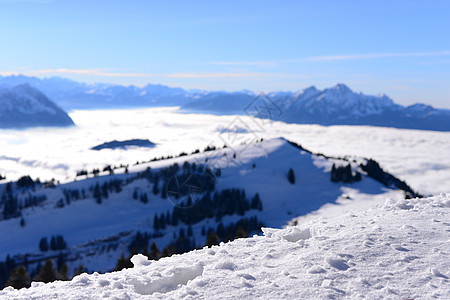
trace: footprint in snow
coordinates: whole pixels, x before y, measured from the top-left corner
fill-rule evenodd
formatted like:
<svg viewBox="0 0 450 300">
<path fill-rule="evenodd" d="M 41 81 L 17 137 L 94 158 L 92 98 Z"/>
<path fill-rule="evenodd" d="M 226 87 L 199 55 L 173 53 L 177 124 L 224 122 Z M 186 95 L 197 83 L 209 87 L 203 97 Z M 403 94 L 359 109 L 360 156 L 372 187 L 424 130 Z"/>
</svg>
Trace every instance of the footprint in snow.
<svg viewBox="0 0 450 300">
<path fill-rule="evenodd" d="M 433 268 L 434 269 L 431 269 L 432 274 L 438 277 L 444 278 L 445 279 L 449 279 L 449 277 L 448 277 L 443 274 L 437 269 Z"/>
<path fill-rule="evenodd" d="M 399 244 L 392 244 L 391 247 L 396 250 L 401 251 L 407 252 L 410 251 L 409 249 L 405 248 Z"/>
<path fill-rule="evenodd" d="M 332 257 L 328 257 L 327 259 L 326 257 L 326 262 L 333 267 L 339 270 L 344 271 L 350 268 L 350 267 L 344 259 Z"/>
<path fill-rule="evenodd" d="M 241 277 L 247 280 L 251 280 L 255 281 L 256 279 L 255 277 L 249 274 L 245 273 L 241 273 L 241 274 L 236 275 L 240 277 Z"/>
<path fill-rule="evenodd" d="M 326 270 L 318 266 L 315 266 L 311 267 L 308 271 L 308 273 L 313 274 L 318 274 L 325 273 L 326 271 Z"/>
<path fill-rule="evenodd" d="M 233 271 L 237 268 L 237 265 L 230 261 L 222 261 L 217 264 L 215 268 L 217 269 L 221 269 Z"/>
</svg>

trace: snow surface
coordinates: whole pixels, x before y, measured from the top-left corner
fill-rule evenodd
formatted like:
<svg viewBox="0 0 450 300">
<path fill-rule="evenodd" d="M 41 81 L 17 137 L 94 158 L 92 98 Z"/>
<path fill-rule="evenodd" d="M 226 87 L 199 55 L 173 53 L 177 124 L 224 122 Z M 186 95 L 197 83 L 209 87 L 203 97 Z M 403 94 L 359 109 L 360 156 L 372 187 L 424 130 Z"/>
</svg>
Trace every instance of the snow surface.
<svg viewBox="0 0 450 300">
<path fill-rule="evenodd" d="M 63 181 L 72 181 L 77 171 L 86 168 L 102 168 L 107 165 L 131 164 L 156 157 L 202 149 L 211 143 L 220 146 L 224 145 L 225 132 L 238 127 L 241 140 L 260 138 L 268 139 L 282 136 L 301 145 L 310 150 L 330 155 L 344 156 L 349 155 L 372 158 L 380 162 L 382 167 L 409 184 L 420 193 L 428 195 L 444 192 L 450 192 L 450 132 L 441 132 L 360 126 L 331 126 L 287 124 L 280 122 L 265 122 L 262 127 L 246 116 L 220 116 L 197 114 L 177 114 L 175 108 L 150 108 L 148 109 L 118 110 L 76 111 L 70 114 L 77 127 L 50 130 L 41 128 L 25 130 L 0 130 L 0 175 L 6 175 L 7 180 L 15 180 L 24 175 L 28 175 L 43 180 L 54 178 Z M 100 152 L 89 150 L 93 146 L 112 140 L 125 140 L 134 138 L 148 139 L 158 145 L 152 149 L 106 150 Z"/>
<path fill-rule="evenodd" d="M 69 282 L 33 283 L 31 288 L 18 290 L 8 287 L 0 292 L 1 299 L 190 299 L 283 299 L 333 299 L 346 298 L 393 299 L 450 299 L 450 243 L 450 193 L 424 199 L 398 200 L 387 199 L 385 204 L 369 210 L 348 213 L 339 217 L 327 219 L 316 219 L 298 226 L 281 229 L 264 228 L 264 236 L 240 239 L 228 243 L 150 262 L 141 254 L 132 257 L 134 268 L 105 274 L 81 274 Z"/>
</svg>

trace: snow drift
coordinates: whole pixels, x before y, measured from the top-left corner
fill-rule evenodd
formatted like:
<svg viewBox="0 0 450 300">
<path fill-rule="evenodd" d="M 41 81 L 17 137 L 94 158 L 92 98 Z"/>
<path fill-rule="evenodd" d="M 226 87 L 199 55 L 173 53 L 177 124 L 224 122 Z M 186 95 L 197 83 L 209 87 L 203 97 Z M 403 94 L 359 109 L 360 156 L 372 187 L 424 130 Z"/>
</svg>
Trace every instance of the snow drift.
<svg viewBox="0 0 450 300">
<path fill-rule="evenodd" d="M 143 254 L 132 257 L 134 268 L 106 274 L 81 274 L 69 282 L 33 283 L 31 288 L 18 290 L 9 287 L 0 292 L 0 299 L 80 299 L 87 298 L 144 299 L 255 298 L 279 299 L 284 298 L 298 299 L 327 298 L 390 298 L 395 299 L 450 298 L 449 279 L 450 262 L 448 258 L 450 247 L 448 242 L 450 234 L 450 194 L 442 194 L 436 197 L 395 201 L 391 199 L 374 209 L 348 213 L 339 217 L 328 219 L 316 219 L 298 226 L 281 229 L 264 228 L 264 236 L 239 239 L 232 242 L 150 262 Z"/>
</svg>

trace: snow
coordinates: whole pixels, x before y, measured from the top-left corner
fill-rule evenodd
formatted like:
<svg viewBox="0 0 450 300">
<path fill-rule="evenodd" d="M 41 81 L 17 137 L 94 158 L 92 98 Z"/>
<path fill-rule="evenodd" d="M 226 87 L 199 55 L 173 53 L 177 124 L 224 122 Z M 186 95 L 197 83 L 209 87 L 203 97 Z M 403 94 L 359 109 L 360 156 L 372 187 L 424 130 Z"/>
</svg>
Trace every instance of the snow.
<svg viewBox="0 0 450 300">
<path fill-rule="evenodd" d="M 54 115 L 57 113 L 55 109 L 49 106 L 47 102 L 42 100 L 43 96 L 40 92 L 34 89 L 30 86 L 26 84 L 22 85 L 18 85 L 13 88 L 8 90 L 0 91 L 0 96 L 2 99 L 2 105 L 0 108 L 0 113 L 7 113 L 13 111 L 14 109 L 18 110 L 22 113 L 30 115 L 37 114 L 42 112 L 46 112 Z"/>
<path fill-rule="evenodd" d="M 134 176 L 134 172 L 144 171 L 149 167 L 153 170 L 170 166 L 175 163 L 182 165 L 186 161 L 204 164 L 207 157 L 209 165 L 222 168 L 222 175 L 216 178 L 216 190 L 235 188 L 244 189 L 248 199 L 259 193 L 263 206 L 263 211 L 251 210 L 244 216 L 248 218 L 255 216 L 267 226 L 280 228 L 297 216 L 303 216 L 296 219 L 299 224 L 320 216 L 331 216 L 343 214 L 350 209 L 355 210 L 365 209 L 383 203 L 388 196 L 399 200 L 404 196 L 403 191 L 388 189 L 380 183 L 364 175 L 362 181 L 349 184 L 334 183 L 330 181 L 330 170 L 333 163 L 343 164 L 341 160 L 329 160 L 301 151 L 280 137 L 251 145 L 245 145 L 203 153 L 147 163 L 129 167 L 129 175 L 121 174 L 122 170 L 116 170 L 116 175 L 107 175 L 68 183 L 49 189 L 39 188 L 34 191 L 26 191 L 21 197 L 30 193 L 38 195 L 47 195 L 48 200 L 36 207 L 25 208 L 22 213 L 26 223 L 26 227 L 21 227 L 19 218 L 0 221 L 0 232 L 9 232 L 0 236 L 0 260 L 5 259 L 8 254 L 12 256 L 27 253 L 39 256 L 43 255 L 38 249 L 39 239 L 62 233 L 67 242 L 70 252 L 78 259 L 68 262 L 71 271 L 81 263 L 93 270 L 110 270 L 114 268 L 115 261 L 122 251 L 126 251 L 132 235 L 137 231 L 154 232 L 153 219 L 155 213 L 160 214 L 173 209 L 172 198 L 164 199 L 152 192 L 153 185 L 145 179 L 139 179 L 123 187 L 121 193 L 110 193 L 100 206 L 88 191 L 90 186 L 113 179 L 123 179 Z M 56 207 L 56 201 L 64 198 L 63 189 L 84 189 L 88 195 L 87 199 L 73 201 L 62 208 Z M 217 223 L 212 219 L 207 219 L 192 226 L 194 240 L 202 246 L 207 238 L 201 235 L 202 226 L 217 228 Z M 170 226 L 162 232 L 163 236 L 154 240 L 161 250 L 172 240 L 173 233 L 178 233 L 180 228 L 187 228 L 185 223 L 178 226 Z M 108 244 L 100 242 L 111 237 L 120 244 L 117 250 L 109 252 L 101 248 Z M 131 199 L 134 189 L 147 193 L 149 199 L 147 204 Z M 224 225 L 238 221 L 242 216 L 233 215 L 222 218 Z M 291 168 L 295 171 L 296 183 L 291 185 L 287 179 L 287 172 Z M 307 233 L 293 233 L 293 238 Z M 232 158 L 234 152 L 238 153 L 236 160 Z M 95 253 L 95 257 L 85 253 Z"/>
<path fill-rule="evenodd" d="M 372 209 L 348 213 L 338 217 L 326 219 L 318 218 L 294 227 L 282 229 L 264 228 L 264 235 L 241 239 L 228 243 L 150 262 L 142 255 L 133 256 L 134 267 L 117 272 L 102 274 L 81 274 L 69 282 L 33 283 L 31 288 L 18 290 L 8 287 L 0 292 L 1 299 L 150 299 L 237 299 L 314 299 L 358 298 L 381 299 L 450 299 L 450 262 L 449 258 L 450 216 L 450 193 L 424 199 L 396 200 L 388 199 L 384 204 Z"/>
</svg>

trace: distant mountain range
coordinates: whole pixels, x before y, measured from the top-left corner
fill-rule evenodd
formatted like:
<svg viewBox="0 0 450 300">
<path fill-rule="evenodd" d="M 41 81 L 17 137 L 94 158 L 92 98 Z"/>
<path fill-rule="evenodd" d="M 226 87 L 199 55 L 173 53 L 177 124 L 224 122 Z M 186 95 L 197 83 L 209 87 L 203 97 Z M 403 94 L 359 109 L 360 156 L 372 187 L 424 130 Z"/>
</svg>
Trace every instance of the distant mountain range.
<svg viewBox="0 0 450 300">
<path fill-rule="evenodd" d="M 105 84 L 87 84 L 57 77 L 40 79 L 35 77 L 19 76 L 0 77 L 0 89 L 10 88 L 16 85 L 26 83 L 41 91 L 65 110 L 165 106 L 180 106 L 180 112 L 189 113 L 205 113 L 221 115 L 240 114 L 246 114 L 290 123 L 305 124 L 338 125 L 366 125 L 413 129 L 444 131 L 450 131 L 450 109 L 437 109 L 425 104 L 416 104 L 406 107 L 395 103 L 387 95 L 371 96 L 354 92 L 345 85 L 341 84 L 323 90 L 319 90 L 312 86 L 299 92 L 272 92 L 266 95 L 259 95 L 250 91 L 230 92 L 217 91 L 213 92 L 201 91 L 187 91 L 183 89 L 151 84 L 142 87 Z"/>
<path fill-rule="evenodd" d="M 181 110 L 185 112 L 197 112 L 217 114 L 247 114 L 257 117 L 268 118 L 289 123 L 331 125 L 366 125 L 412 129 L 444 131 L 450 131 L 450 110 L 442 109 L 436 109 L 431 106 L 423 104 L 416 104 L 406 107 L 395 103 L 387 95 L 377 96 L 371 96 L 353 92 L 345 84 L 337 84 L 335 87 L 319 90 L 312 86 L 298 93 L 288 92 L 274 92 L 267 95 L 257 95 L 249 93 L 222 93 L 210 94 L 182 106 Z"/>
<path fill-rule="evenodd" d="M 179 106 L 184 104 L 189 100 L 193 99 L 194 95 L 180 88 L 173 88 L 161 85 L 155 85 L 149 84 L 143 87 L 114 85 L 101 83 L 97 84 L 90 84 L 82 83 L 58 77 L 44 78 L 31 77 L 19 75 L 15 76 L 0 77 L 0 88 L 9 88 L 19 84 L 26 83 L 40 90 L 61 107 L 68 111 L 76 109 L 91 109 L 114 108 L 140 107 L 161 106 Z"/>
<path fill-rule="evenodd" d="M 41 126 L 54 126 L 58 127 L 71 126 L 75 125 L 70 117 L 60 108 L 52 102 L 43 94 L 38 90 L 27 84 L 21 84 L 10 88 L 4 89 L 0 89 L 0 128 L 21 128 Z"/>
</svg>

